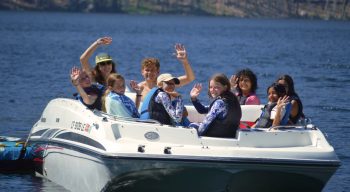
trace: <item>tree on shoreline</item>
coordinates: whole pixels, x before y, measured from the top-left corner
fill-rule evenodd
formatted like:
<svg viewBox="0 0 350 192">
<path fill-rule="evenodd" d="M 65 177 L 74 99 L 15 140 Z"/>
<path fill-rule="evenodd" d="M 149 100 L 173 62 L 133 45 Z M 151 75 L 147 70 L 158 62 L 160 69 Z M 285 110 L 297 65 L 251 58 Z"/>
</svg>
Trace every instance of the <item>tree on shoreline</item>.
<svg viewBox="0 0 350 192">
<path fill-rule="evenodd" d="M 0 9 L 5 10 L 24 10 L 47 11 L 87 12 L 100 12 L 121 13 L 144 14 L 174 14 L 197 15 L 231 16 L 235 17 L 254 18 L 310 18 L 333 19 L 350 19 L 350 9 L 349 0 L 248 0 L 244 1 L 236 0 L 183 0 L 179 1 L 173 0 L 121 0 L 2 0 L 0 3 Z"/>
</svg>

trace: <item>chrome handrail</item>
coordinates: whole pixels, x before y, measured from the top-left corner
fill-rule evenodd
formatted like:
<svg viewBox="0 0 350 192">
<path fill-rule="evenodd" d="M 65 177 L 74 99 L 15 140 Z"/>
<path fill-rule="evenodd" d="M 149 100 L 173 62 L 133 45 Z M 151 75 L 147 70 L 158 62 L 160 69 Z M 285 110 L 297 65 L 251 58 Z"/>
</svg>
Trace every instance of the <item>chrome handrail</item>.
<svg viewBox="0 0 350 192">
<path fill-rule="evenodd" d="M 271 131 L 272 129 L 274 130 L 289 129 L 302 129 L 306 130 L 308 129 L 315 130 L 318 128 L 314 125 L 312 124 L 309 124 L 305 125 L 286 125 L 274 126 L 269 128 L 268 131 Z"/>
<path fill-rule="evenodd" d="M 142 119 L 137 119 L 136 122 L 149 123 L 154 123 L 162 125 L 158 120 L 150 119 L 144 119 L 146 120 Z"/>
<path fill-rule="evenodd" d="M 288 129 L 299 128 L 299 129 L 301 128 L 306 129 L 306 126 L 302 125 L 278 125 L 280 126 L 275 126 L 268 128 L 268 131 L 271 131 L 273 129 L 277 130 L 282 129 Z"/>
</svg>

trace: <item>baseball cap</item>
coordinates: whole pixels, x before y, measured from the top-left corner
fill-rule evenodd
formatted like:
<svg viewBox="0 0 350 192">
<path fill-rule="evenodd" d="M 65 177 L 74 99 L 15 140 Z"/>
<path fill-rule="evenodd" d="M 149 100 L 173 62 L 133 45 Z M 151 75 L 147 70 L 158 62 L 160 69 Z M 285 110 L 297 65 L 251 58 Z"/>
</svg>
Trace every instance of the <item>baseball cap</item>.
<svg viewBox="0 0 350 192">
<path fill-rule="evenodd" d="M 96 55 L 95 59 L 95 63 L 97 64 L 101 62 L 110 61 L 112 61 L 112 57 L 106 53 L 101 53 L 97 55 Z"/>
<path fill-rule="evenodd" d="M 180 84 L 180 82 L 178 78 L 173 76 L 172 75 L 168 73 L 164 73 L 164 74 L 159 75 L 157 79 L 157 85 L 158 85 L 162 82 L 167 81 L 174 80 L 175 84 Z"/>
</svg>

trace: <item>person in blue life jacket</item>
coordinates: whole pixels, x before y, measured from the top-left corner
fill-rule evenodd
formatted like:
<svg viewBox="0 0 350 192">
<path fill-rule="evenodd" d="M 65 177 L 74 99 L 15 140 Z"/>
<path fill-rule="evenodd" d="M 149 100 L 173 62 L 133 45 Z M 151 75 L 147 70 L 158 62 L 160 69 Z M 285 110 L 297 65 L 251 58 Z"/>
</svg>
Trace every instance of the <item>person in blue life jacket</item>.
<svg viewBox="0 0 350 192">
<path fill-rule="evenodd" d="M 197 98 L 202 90 L 202 84 L 195 84 L 190 93 L 192 103 L 196 109 L 200 114 L 207 114 L 203 122 L 197 123 L 192 123 L 188 126 L 194 128 L 198 130 L 198 135 L 203 136 L 215 137 L 232 138 L 236 138 L 236 132 L 239 126 L 242 113 L 240 105 L 238 100 L 236 96 L 230 91 L 231 87 L 229 79 L 223 74 L 216 74 L 210 79 L 209 84 L 208 92 L 209 98 L 213 100 L 209 106 L 205 106 L 201 104 Z"/>
<path fill-rule="evenodd" d="M 72 67 L 70 75 L 72 84 L 76 89 L 78 93 L 76 97 L 76 99 L 80 101 L 82 103 L 88 108 L 92 110 L 96 109 L 101 111 L 102 107 L 101 99 L 104 91 L 104 87 L 100 85 L 92 83 L 90 78 L 85 71 L 81 71 L 78 67 Z"/>
<path fill-rule="evenodd" d="M 143 101 L 150 90 L 154 88 L 157 88 L 157 78 L 160 72 L 160 62 L 158 59 L 154 58 L 146 58 L 142 60 L 141 69 L 141 73 L 144 79 L 145 80 L 137 84 L 141 87 L 142 91 L 142 97 L 141 101 Z M 185 74 L 178 77 L 180 83 L 175 86 L 177 87 L 181 87 L 190 83 L 195 79 L 195 75 L 190 64 L 188 59 L 188 55 L 184 45 L 178 43 L 176 44 L 175 45 L 176 57 L 182 64 L 185 71 Z"/>
<path fill-rule="evenodd" d="M 286 94 L 287 96 L 288 94 L 291 105 L 291 109 L 288 123 L 291 124 L 296 124 L 300 119 L 305 118 L 305 116 L 303 112 L 303 107 L 301 99 L 295 91 L 294 87 L 294 83 L 292 77 L 288 75 L 282 75 L 277 79 L 276 83 L 278 83 L 285 86 L 286 90 Z"/>
<path fill-rule="evenodd" d="M 287 125 L 288 123 L 288 117 L 291 109 L 291 105 L 289 99 L 288 101 L 289 97 L 286 94 L 286 90 L 284 86 L 280 84 L 276 83 L 274 83 L 267 88 L 268 102 L 269 103 L 264 106 L 262 113 L 256 123 L 251 127 L 260 128 L 267 128 L 282 125 Z"/>
<path fill-rule="evenodd" d="M 116 63 L 115 63 L 110 55 L 106 53 L 100 53 L 95 56 L 95 65 L 92 69 L 89 60 L 91 56 L 92 56 L 98 47 L 110 45 L 112 42 L 112 38 L 110 37 L 103 37 L 99 38 L 90 45 L 81 56 L 80 59 L 80 63 L 81 61 L 82 68 L 88 75 L 93 83 L 96 83 L 101 85 L 106 86 L 106 81 L 109 75 L 117 72 L 115 68 L 116 67 Z"/>
<path fill-rule="evenodd" d="M 138 110 L 137 110 L 140 104 L 141 98 L 141 91 L 142 91 L 135 81 L 131 81 L 130 84 L 131 88 L 136 92 L 135 102 L 125 95 L 125 89 L 126 89 L 124 76 L 116 73 L 111 73 L 107 79 L 107 89 L 104 94 L 102 98 L 102 111 L 103 111 L 109 114 L 115 115 L 121 117 L 126 117 L 139 118 L 140 116 Z"/>
<path fill-rule="evenodd" d="M 177 125 L 181 125 L 183 115 L 184 107 L 183 101 L 181 95 L 175 91 L 175 86 L 180 84 L 180 80 L 178 78 L 174 77 L 170 74 L 166 73 L 167 74 L 161 74 L 157 79 L 157 83 L 158 87 L 152 89 L 146 94 L 145 98 L 141 107 L 141 115 L 140 119 L 153 119 L 158 121 L 163 124 L 168 125 L 176 126 Z M 173 104 L 171 97 L 173 97 Z"/>
</svg>

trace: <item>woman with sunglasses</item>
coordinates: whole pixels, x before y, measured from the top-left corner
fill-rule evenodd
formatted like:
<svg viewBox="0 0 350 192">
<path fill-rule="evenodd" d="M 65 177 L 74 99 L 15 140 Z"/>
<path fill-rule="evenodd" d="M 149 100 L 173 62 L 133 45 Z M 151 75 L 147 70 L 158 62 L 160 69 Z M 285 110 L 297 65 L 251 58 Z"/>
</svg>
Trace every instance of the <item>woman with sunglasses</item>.
<svg viewBox="0 0 350 192">
<path fill-rule="evenodd" d="M 111 73 L 116 73 L 115 67 L 115 63 L 113 61 L 111 56 L 105 53 L 101 53 L 97 55 L 96 54 L 95 62 L 96 64 L 94 68 L 90 67 L 89 59 L 100 45 L 108 45 L 112 43 L 112 38 L 110 37 L 103 37 L 98 39 L 90 45 L 86 51 L 81 55 L 80 60 L 83 70 L 86 71 L 89 76 L 93 82 L 96 82 L 100 84 L 105 86 L 106 85 L 106 81 L 108 77 Z"/>
</svg>

